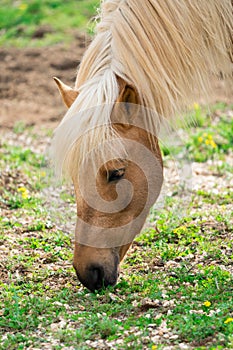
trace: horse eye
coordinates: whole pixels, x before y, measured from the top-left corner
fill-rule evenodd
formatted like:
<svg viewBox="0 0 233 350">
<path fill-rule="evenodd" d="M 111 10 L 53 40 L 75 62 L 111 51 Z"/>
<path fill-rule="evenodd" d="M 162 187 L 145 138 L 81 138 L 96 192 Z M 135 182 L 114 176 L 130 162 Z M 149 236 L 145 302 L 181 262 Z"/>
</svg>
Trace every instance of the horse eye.
<svg viewBox="0 0 233 350">
<path fill-rule="evenodd" d="M 124 175 L 125 174 L 125 170 L 124 168 L 120 168 L 122 169 L 112 170 L 108 171 L 107 178 L 108 182 L 116 181 L 121 179 Z"/>
</svg>

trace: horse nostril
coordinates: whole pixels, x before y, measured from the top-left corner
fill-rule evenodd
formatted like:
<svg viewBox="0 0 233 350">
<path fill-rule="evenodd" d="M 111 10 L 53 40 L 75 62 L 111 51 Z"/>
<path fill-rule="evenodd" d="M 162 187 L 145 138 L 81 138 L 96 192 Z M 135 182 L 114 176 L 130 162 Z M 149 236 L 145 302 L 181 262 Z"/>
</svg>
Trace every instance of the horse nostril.
<svg viewBox="0 0 233 350">
<path fill-rule="evenodd" d="M 100 266 L 95 266 L 90 268 L 90 279 L 89 277 L 91 287 L 90 289 L 94 290 L 98 290 L 102 288 L 103 288 L 104 284 L 104 271 L 102 267 Z"/>
</svg>

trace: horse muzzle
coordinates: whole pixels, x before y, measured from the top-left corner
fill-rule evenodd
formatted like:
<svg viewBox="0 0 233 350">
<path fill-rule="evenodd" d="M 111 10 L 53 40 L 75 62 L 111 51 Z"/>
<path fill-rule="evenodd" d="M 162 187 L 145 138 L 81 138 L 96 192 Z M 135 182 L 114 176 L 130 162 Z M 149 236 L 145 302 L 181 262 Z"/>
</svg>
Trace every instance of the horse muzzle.
<svg viewBox="0 0 233 350">
<path fill-rule="evenodd" d="M 78 278 L 81 283 L 91 291 L 99 290 L 106 287 L 110 286 L 114 286 L 116 284 L 119 273 L 118 274 L 120 260 L 119 249 L 99 249 L 75 243 L 74 257 L 73 264 L 75 270 Z"/>
<path fill-rule="evenodd" d="M 99 264 L 92 264 L 86 268 L 82 274 L 78 271 L 78 269 L 74 266 L 78 278 L 81 283 L 92 292 L 103 289 L 109 286 L 113 286 L 117 283 L 117 279 L 119 275 L 118 270 L 118 266 L 115 266 L 114 270 L 110 271 L 103 266 Z"/>
</svg>

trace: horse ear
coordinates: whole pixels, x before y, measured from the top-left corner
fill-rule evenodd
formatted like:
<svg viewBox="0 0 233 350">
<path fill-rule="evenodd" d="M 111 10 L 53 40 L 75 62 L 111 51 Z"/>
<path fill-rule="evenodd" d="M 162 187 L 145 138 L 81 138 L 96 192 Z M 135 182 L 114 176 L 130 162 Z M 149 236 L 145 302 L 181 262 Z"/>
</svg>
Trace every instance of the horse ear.
<svg viewBox="0 0 233 350">
<path fill-rule="evenodd" d="M 126 85 L 121 92 L 119 97 L 117 101 L 118 102 L 124 103 L 125 108 L 128 114 L 130 114 L 130 104 L 138 105 L 139 103 L 139 97 L 137 93 L 134 88 L 128 85 Z"/>
<path fill-rule="evenodd" d="M 75 90 L 71 88 L 67 85 L 65 84 L 59 79 L 55 77 L 53 78 L 57 85 L 60 93 L 65 104 L 68 108 L 72 105 L 78 95 L 78 91 Z"/>
<path fill-rule="evenodd" d="M 114 107 L 111 119 L 113 123 L 120 124 L 124 125 L 124 128 L 130 128 L 134 123 L 135 118 L 136 118 L 139 113 L 140 107 L 139 108 L 140 103 L 139 96 L 137 92 L 136 92 L 134 88 L 128 85 L 124 85 L 116 102 L 117 102 Z"/>
</svg>

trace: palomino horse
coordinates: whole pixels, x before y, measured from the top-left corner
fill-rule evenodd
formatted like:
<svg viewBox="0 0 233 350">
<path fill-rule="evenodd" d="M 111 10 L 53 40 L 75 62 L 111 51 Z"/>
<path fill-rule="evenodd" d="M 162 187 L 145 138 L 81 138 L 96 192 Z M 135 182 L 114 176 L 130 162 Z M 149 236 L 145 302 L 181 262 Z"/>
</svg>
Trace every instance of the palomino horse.
<svg viewBox="0 0 233 350">
<path fill-rule="evenodd" d="M 52 156 L 57 174 L 71 177 L 75 187 L 77 206 L 77 220 L 75 236 L 74 267 L 81 282 L 92 291 L 100 289 L 104 286 L 115 285 L 118 275 L 119 264 L 125 255 L 136 235 L 140 232 L 150 208 L 159 195 L 163 180 L 162 160 L 158 142 L 158 134 L 162 119 L 174 117 L 197 98 L 198 93 L 207 93 L 209 86 L 209 74 L 229 73 L 232 57 L 231 52 L 233 26 L 232 19 L 232 0 L 141 0 L 106 0 L 101 3 L 100 19 L 96 29 L 96 36 L 86 52 L 79 68 L 74 89 L 63 84 L 59 79 L 55 78 L 65 104 L 70 108 L 55 132 L 52 144 Z"/>
</svg>

